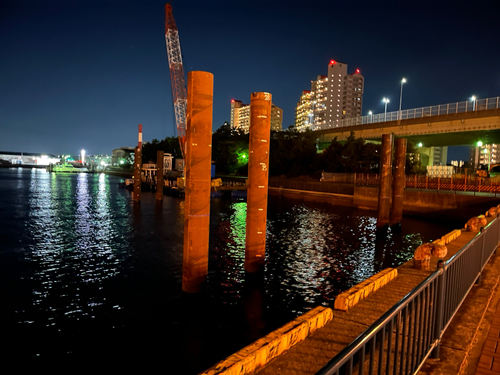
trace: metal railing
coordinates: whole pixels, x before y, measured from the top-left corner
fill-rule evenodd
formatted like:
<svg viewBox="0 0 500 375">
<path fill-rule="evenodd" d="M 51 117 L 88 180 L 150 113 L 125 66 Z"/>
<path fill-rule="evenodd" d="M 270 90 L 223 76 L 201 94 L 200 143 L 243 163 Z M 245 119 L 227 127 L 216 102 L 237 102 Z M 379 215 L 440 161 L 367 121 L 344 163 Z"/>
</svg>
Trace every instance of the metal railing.
<svg viewBox="0 0 500 375">
<path fill-rule="evenodd" d="M 433 116 L 478 111 L 499 108 L 500 102 L 500 97 L 492 97 L 494 98 L 478 99 L 474 101 L 466 101 L 411 109 L 369 115 L 328 122 L 321 124 L 313 124 L 313 130 L 321 130 L 339 127 L 362 125 L 391 121 L 421 118 Z"/>
<path fill-rule="evenodd" d="M 344 185 L 331 182 L 316 182 L 296 181 L 271 178 L 269 178 L 269 186 L 271 187 L 289 189 L 307 191 L 321 192 L 334 194 L 353 195 L 354 193 L 354 185 Z"/>
<path fill-rule="evenodd" d="M 428 277 L 331 360 L 317 374 L 326 375 L 341 374 L 415 374 L 429 356 L 439 358 L 439 345 L 444 332 L 473 285 L 480 280 L 481 271 L 497 248 L 500 238 L 500 219 L 496 218 L 457 253 L 445 262 L 440 260 L 437 270 Z"/>
<path fill-rule="evenodd" d="M 456 174 L 450 177 L 434 177 L 427 175 L 405 175 L 405 188 L 409 188 L 423 190 L 438 190 L 458 192 L 500 193 L 500 177 L 488 178 L 483 178 L 473 174 Z M 381 177 L 377 174 L 359 173 L 323 173 L 324 177 L 322 183 L 339 183 L 352 184 L 358 186 L 379 186 Z"/>
</svg>

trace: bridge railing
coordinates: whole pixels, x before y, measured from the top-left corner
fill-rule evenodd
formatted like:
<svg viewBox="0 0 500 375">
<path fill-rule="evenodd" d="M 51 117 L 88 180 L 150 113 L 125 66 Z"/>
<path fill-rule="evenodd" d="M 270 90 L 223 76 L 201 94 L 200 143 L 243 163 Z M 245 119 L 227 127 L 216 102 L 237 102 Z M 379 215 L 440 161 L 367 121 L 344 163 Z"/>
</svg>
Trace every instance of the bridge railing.
<svg viewBox="0 0 500 375">
<path fill-rule="evenodd" d="M 465 101 L 411 109 L 406 109 L 401 111 L 394 111 L 385 113 L 375 114 L 352 118 L 328 122 L 321 124 L 314 125 L 314 130 L 331 129 L 329 128 L 352 126 L 393 121 L 427 117 L 441 115 L 478 111 L 499 108 L 500 104 L 500 97 L 492 97 L 494 98 L 477 99 L 474 101 Z"/>
<path fill-rule="evenodd" d="M 497 248 L 500 238 L 500 219 L 496 218 L 457 253 L 445 262 L 439 261 L 437 270 L 428 277 L 331 360 L 317 374 L 323 375 L 384 373 L 389 374 L 412 374 L 417 372 L 428 357 L 438 358 L 440 341 L 448 326 L 474 284 L 479 281 L 482 270 Z"/>
</svg>

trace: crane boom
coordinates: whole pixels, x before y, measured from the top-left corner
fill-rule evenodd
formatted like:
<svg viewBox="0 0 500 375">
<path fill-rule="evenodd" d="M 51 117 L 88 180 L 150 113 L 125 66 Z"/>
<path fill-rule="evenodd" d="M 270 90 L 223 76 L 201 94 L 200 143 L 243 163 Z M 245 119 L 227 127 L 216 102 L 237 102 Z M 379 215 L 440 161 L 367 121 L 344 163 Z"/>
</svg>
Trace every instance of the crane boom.
<svg viewBox="0 0 500 375">
<path fill-rule="evenodd" d="M 186 119 L 187 97 L 187 92 L 185 83 L 181 52 L 178 31 L 173 15 L 171 5 L 167 3 L 165 6 L 165 36 L 168 58 L 171 81 L 177 132 L 179 140 L 182 156 L 185 157 Z"/>
</svg>

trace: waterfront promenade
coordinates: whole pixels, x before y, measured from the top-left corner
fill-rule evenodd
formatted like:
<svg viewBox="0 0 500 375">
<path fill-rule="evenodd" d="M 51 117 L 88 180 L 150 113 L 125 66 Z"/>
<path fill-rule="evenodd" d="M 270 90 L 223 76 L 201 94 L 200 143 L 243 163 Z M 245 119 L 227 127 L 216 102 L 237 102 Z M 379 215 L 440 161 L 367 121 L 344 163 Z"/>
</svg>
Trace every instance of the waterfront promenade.
<svg viewBox="0 0 500 375">
<path fill-rule="evenodd" d="M 500 258 L 494 253 L 481 273 L 481 282 L 473 285 L 464 302 L 444 332 L 441 343 L 439 359 L 427 359 L 418 372 L 424 374 L 497 374 L 499 366 L 496 352 L 500 329 L 500 311 L 497 311 L 498 299 L 498 285 L 500 277 Z M 398 277 L 346 312 L 333 311 L 333 319 L 322 328 L 309 335 L 306 339 L 293 347 L 258 370 L 257 374 L 316 374 L 337 354 L 367 329 L 402 298 L 431 274 L 436 269 L 437 259 L 431 260 L 431 271 L 422 271 L 414 269 L 411 260 L 398 267 Z M 475 239 L 477 232 L 464 232 L 460 236 L 448 244 L 448 253 L 444 260 L 448 261 L 463 248 L 471 243 L 478 243 Z M 412 373 L 409 368 L 415 368 L 411 357 L 411 367 L 408 367 L 408 356 L 404 355 L 405 366 L 401 360 L 396 367 L 403 373 Z M 396 357 L 385 363 L 397 363 Z M 422 356 L 419 344 L 417 357 Z M 352 372 L 358 374 L 357 364 Z M 465 266 L 473 266 L 466 262 Z"/>
</svg>

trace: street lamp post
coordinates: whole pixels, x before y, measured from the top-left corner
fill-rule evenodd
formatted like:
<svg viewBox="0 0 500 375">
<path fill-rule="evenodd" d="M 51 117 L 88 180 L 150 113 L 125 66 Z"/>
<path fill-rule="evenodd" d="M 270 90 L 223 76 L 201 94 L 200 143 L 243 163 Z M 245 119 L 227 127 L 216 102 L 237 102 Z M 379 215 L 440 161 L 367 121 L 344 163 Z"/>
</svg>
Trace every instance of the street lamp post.
<svg viewBox="0 0 500 375">
<path fill-rule="evenodd" d="M 475 111 L 475 109 L 476 97 L 474 96 L 472 96 L 471 99 L 473 103 L 473 111 Z"/>
<path fill-rule="evenodd" d="M 384 97 L 382 101 L 385 103 L 384 121 L 386 121 L 387 107 L 387 106 L 390 101 L 389 99 Z"/>
<path fill-rule="evenodd" d="M 400 99 L 399 107 L 399 111 L 398 116 L 399 114 L 399 119 L 401 120 L 402 100 L 403 84 L 406 83 L 406 79 L 404 78 L 402 78 L 401 82 Z"/>
<path fill-rule="evenodd" d="M 373 121 L 373 115 L 372 111 L 369 111 L 368 114 L 370 117 L 370 123 L 374 122 Z"/>
</svg>

